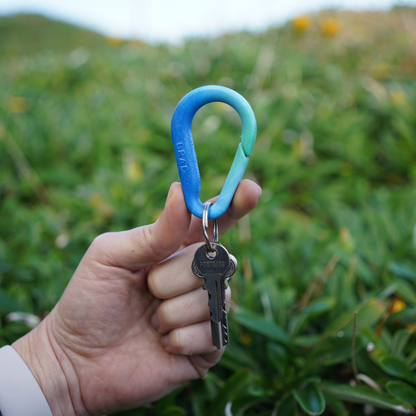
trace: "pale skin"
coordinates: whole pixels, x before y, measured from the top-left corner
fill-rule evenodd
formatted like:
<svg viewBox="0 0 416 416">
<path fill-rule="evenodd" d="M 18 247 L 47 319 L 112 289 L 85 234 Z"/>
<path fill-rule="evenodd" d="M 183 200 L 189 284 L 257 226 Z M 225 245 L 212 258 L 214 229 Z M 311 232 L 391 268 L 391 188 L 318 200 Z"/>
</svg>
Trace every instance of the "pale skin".
<svg viewBox="0 0 416 416">
<path fill-rule="evenodd" d="M 192 216 L 186 208 L 180 183 L 175 183 L 171 186 L 164 211 L 154 224 L 116 233 L 106 233 L 96 238 L 85 254 L 57 305 L 39 326 L 12 345 L 29 367 L 40 385 L 54 416 L 84 416 L 101 415 L 141 406 L 163 397 L 184 382 L 201 377 L 220 360 L 224 349 L 218 350 L 212 346 L 206 291 L 202 290 L 203 280 L 193 275 L 190 267 L 195 251 L 203 242 L 201 220 Z M 245 180 L 240 183 L 229 209 L 219 220 L 220 234 L 226 231 L 257 205 L 262 190 L 255 183 Z"/>
</svg>

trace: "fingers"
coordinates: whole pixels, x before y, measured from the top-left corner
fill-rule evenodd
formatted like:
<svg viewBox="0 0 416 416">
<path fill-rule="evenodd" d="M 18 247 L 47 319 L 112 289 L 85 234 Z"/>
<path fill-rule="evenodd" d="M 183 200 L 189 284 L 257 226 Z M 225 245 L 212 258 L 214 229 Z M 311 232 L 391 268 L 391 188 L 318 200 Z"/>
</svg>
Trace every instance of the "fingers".
<svg viewBox="0 0 416 416">
<path fill-rule="evenodd" d="M 103 234 L 95 239 L 88 251 L 90 259 L 99 263 L 135 271 L 151 266 L 163 260 L 183 246 L 187 246 L 201 240 L 201 224 L 200 219 L 194 217 L 191 224 L 191 215 L 186 207 L 180 183 L 174 183 L 171 187 L 164 210 L 157 221 L 153 224 L 126 231 Z M 239 184 L 229 209 L 219 220 L 220 233 L 224 233 L 240 218 L 245 215 L 255 207 L 261 194 L 261 188 L 252 181 L 244 180 Z"/>
<path fill-rule="evenodd" d="M 218 220 L 220 235 L 225 233 L 229 229 L 241 218 L 250 212 L 257 204 L 262 192 L 261 188 L 253 182 L 249 180 L 242 180 L 238 186 L 229 208 Z M 192 216 L 192 219 L 188 234 L 184 242 L 185 247 L 186 246 L 202 240 L 201 223 L 201 219 Z M 210 200 L 213 202 L 217 200 L 217 197 Z M 213 227 L 210 225 L 209 230 Z"/>
<path fill-rule="evenodd" d="M 210 321 L 204 321 L 182 328 L 177 328 L 171 331 L 162 338 L 162 343 L 164 346 L 166 351 L 170 353 L 182 355 L 189 355 L 210 354 L 218 351 L 216 347 L 212 345 Z"/>
<path fill-rule="evenodd" d="M 179 328 L 170 332 L 161 339 L 166 351 L 172 354 L 183 355 L 189 356 L 189 359 L 200 378 L 203 377 L 211 367 L 218 363 L 224 353 L 225 347 L 219 350 L 212 344 L 210 322 L 209 320 L 183 328 Z"/>
<path fill-rule="evenodd" d="M 179 249 L 187 234 L 190 225 L 191 215 L 186 207 L 180 183 L 173 183 L 170 189 L 164 210 L 156 222 L 153 224 L 126 231 L 110 233 L 106 233 L 96 238 L 88 251 L 90 258 L 99 263 L 127 269 L 132 271 L 136 271 L 155 264 L 161 261 Z"/>
<path fill-rule="evenodd" d="M 191 266 L 195 252 L 201 244 L 201 242 L 185 248 L 154 267 L 150 272 L 148 276 L 148 287 L 150 292 L 156 297 L 160 299 L 169 299 L 188 292 L 201 286 L 204 284 L 204 280 L 196 276 L 192 271 Z"/>
<path fill-rule="evenodd" d="M 160 334 L 165 334 L 176 328 L 183 328 L 196 323 L 210 320 L 210 314 L 208 306 L 208 295 L 207 291 L 199 288 L 183 295 L 163 301 L 159 306 L 153 318 L 152 316 L 152 324 L 157 329 Z M 230 288 L 226 288 L 226 309 L 228 313 L 231 296 Z"/>
</svg>

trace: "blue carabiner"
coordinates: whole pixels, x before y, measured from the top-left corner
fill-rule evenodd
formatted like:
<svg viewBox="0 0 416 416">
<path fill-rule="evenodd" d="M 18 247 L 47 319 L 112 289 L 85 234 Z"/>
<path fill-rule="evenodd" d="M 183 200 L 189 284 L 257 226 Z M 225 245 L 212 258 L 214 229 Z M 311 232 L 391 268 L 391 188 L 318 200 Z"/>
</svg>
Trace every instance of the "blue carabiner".
<svg viewBox="0 0 416 416">
<path fill-rule="evenodd" d="M 208 219 L 215 219 L 222 215 L 228 208 L 238 185 L 242 178 L 253 149 L 257 131 L 256 120 L 252 109 L 246 100 L 238 93 L 230 89 L 219 86 L 204 86 L 191 91 L 180 101 L 175 110 L 172 118 L 171 127 L 172 139 L 180 178 L 187 207 L 196 216 L 201 219 L 204 206 L 200 200 L 201 179 L 191 130 L 192 121 L 197 111 L 203 106 L 212 102 L 223 102 L 233 107 L 238 113 L 241 119 L 243 129 L 240 143 L 230 170 L 218 199 L 216 203 L 209 208 Z"/>
</svg>

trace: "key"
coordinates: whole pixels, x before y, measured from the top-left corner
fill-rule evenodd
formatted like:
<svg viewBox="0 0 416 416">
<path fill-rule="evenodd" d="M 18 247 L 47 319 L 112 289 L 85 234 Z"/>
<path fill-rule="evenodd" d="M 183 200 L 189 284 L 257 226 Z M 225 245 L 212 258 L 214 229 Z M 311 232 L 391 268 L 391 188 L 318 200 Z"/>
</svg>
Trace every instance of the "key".
<svg viewBox="0 0 416 416">
<path fill-rule="evenodd" d="M 196 276 L 205 279 L 204 289 L 208 291 L 208 302 L 211 318 L 211 332 L 213 345 L 219 349 L 228 343 L 228 331 L 226 307 L 226 299 L 225 295 L 226 283 L 225 279 L 230 278 L 234 273 L 237 267 L 237 262 L 220 243 L 211 242 L 211 246 L 214 250 L 212 253 L 208 252 L 205 244 L 200 247 L 196 252 L 192 264 L 192 270 Z"/>
<path fill-rule="evenodd" d="M 229 253 L 230 261 L 229 269 L 228 270 L 225 274 L 225 280 L 226 288 L 228 288 L 230 282 L 238 267 L 238 263 L 236 257 Z"/>
</svg>

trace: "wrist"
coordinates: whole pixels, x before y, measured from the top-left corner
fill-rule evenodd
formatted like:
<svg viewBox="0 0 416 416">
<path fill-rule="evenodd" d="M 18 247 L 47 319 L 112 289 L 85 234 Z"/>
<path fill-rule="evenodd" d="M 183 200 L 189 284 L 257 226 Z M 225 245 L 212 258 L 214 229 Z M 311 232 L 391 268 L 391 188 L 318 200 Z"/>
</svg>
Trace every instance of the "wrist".
<svg viewBox="0 0 416 416">
<path fill-rule="evenodd" d="M 39 326 L 11 345 L 20 356 L 31 371 L 42 391 L 54 416 L 72 416 L 88 414 L 88 413 L 77 412 L 74 402 L 78 402 L 73 397 L 81 397 L 79 393 L 79 384 L 75 372 L 67 371 L 63 369 L 70 367 L 70 363 L 63 352 L 59 347 L 51 336 L 51 332 L 48 327 L 50 323 L 48 317 L 38 325 Z M 78 401 L 82 404 L 82 400 Z"/>
</svg>

